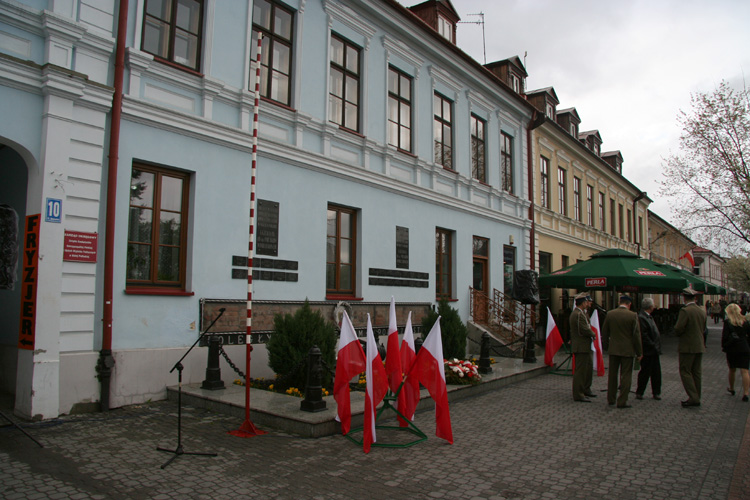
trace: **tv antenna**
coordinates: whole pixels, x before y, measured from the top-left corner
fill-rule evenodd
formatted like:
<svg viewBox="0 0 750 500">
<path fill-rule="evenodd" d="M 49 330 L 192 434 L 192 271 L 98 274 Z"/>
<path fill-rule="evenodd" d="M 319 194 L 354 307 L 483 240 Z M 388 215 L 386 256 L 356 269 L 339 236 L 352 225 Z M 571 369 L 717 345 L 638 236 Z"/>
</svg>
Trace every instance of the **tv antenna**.
<svg viewBox="0 0 750 500">
<path fill-rule="evenodd" d="M 486 57 L 486 53 L 485 30 L 485 24 L 484 15 L 483 11 L 478 13 L 470 14 L 465 14 L 468 16 L 477 16 L 481 19 L 474 21 L 459 21 L 458 24 L 472 24 L 481 25 L 482 29 L 483 44 L 483 48 L 484 64 L 487 64 Z"/>
</svg>

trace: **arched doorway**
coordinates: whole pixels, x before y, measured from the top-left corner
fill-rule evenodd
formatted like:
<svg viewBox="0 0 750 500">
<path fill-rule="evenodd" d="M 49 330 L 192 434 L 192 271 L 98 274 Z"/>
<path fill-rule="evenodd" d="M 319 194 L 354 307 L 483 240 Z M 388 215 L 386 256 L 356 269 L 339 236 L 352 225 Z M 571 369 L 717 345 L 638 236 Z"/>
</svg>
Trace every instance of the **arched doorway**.
<svg viewBox="0 0 750 500">
<path fill-rule="evenodd" d="M 20 284 L 22 276 L 22 255 L 21 251 L 23 230 L 23 224 L 26 214 L 27 192 L 29 169 L 25 160 L 14 146 L 7 144 L 0 137 L 0 176 L 3 180 L 0 184 L 0 393 L 15 394 L 16 382 L 20 309 L 21 295 Z"/>
</svg>

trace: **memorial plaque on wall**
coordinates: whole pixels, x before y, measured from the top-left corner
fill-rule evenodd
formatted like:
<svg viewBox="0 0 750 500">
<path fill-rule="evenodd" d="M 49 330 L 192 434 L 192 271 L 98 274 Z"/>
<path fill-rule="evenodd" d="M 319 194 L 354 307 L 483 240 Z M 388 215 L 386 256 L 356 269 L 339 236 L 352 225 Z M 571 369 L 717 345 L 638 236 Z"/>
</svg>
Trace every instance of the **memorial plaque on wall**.
<svg viewBox="0 0 750 500">
<path fill-rule="evenodd" d="M 256 231 L 255 244 L 255 252 L 260 255 L 278 256 L 278 233 L 279 211 L 279 203 L 266 200 L 258 200 L 257 209 Z"/>
<path fill-rule="evenodd" d="M 396 268 L 403 269 L 409 269 L 409 229 L 404 227 L 396 226 Z"/>
</svg>

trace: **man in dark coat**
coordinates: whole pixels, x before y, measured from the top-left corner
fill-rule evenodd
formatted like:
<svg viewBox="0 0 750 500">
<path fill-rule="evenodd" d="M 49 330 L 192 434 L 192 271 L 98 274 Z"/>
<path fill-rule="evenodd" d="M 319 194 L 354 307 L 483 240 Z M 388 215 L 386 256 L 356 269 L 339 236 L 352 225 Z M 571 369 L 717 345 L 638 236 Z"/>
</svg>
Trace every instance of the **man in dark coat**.
<svg viewBox="0 0 750 500">
<path fill-rule="evenodd" d="M 642 300 L 641 310 L 638 315 L 641 334 L 641 338 L 643 350 L 643 357 L 641 361 L 641 368 L 637 377 L 636 399 L 642 399 L 647 385 L 650 378 L 653 398 L 657 400 L 661 400 L 661 368 L 660 364 L 661 344 L 660 333 L 656 324 L 651 314 L 655 308 L 653 299 L 646 298 Z"/>
<path fill-rule="evenodd" d="M 571 346 L 571 352 L 574 356 L 575 365 L 572 388 L 574 401 L 581 402 L 592 402 L 589 398 L 597 396 L 591 390 L 593 378 L 593 360 L 591 346 L 595 334 L 591 327 L 589 318 L 586 312 L 592 302 L 584 292 L 575 296 L 575 307 L 569 318 Z"/>
<path fill-rule="evenodd" d="M 608 312 L 602 328 L 603 339 L 608 340 L 609 361 L 608 390 L 607 398 L 609 406 L 617 403 L 617 408 L 630 408 L 627 402 L 632 382 L 632 374 L 634 358 L 642 359 L 642 349 L 638 319 L 636 314 L 630 310 L 632 299 L 626 295 L 620 296 L 619 307 Z M 620 389 L 619 397 L 617 394 L 618 384 Z"/>
<path fill-rule="evenodd" d="M 707 317 L 704 309 L 696 304 L 696 292 L 688 288 L 682 291 L 685 305 L 679 312 L 677 322 L 674 328 L 675 333 L 678 337 L 679 368 L 680 378 L 689 399 L 681 402 L 683 407 L 689 407 L 700 406 L 702 374 L 702 355 L 705 350 L 703 338 Z"/>
</svg>

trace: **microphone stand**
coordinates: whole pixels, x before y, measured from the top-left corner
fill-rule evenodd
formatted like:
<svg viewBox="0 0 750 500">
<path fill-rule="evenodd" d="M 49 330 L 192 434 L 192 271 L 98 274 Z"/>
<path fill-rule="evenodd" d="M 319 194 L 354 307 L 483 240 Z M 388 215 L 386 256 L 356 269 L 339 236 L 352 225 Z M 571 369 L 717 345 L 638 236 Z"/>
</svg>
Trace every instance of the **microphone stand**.
<svg viewBox="0 0 750 500">
<path fill-rule="evenodd" d="M 218 456 L 216 453 L 185 452 L 181 442 L 181 415 L 182 377 L 183 367 L 182 362 L 185 358 L 222 315 L 225 311 L 225 308 L 219 308 L 219 314 L 206 329 L 203 333 L 201 333 L 193 344 L 184 354 L 176 364 L 172 368 L 169 373 L 171 373 L 176 369 L 178 372 L 178 403 L 177 446 L 174 450 L 160 447 L 156 447 L 158 451 L 173 453 L 173 456 L 161 466 L 162 470 L 166 467 L 179 456 L 184 455 L 213 456 L 212 457 Z"/>
</svg>

